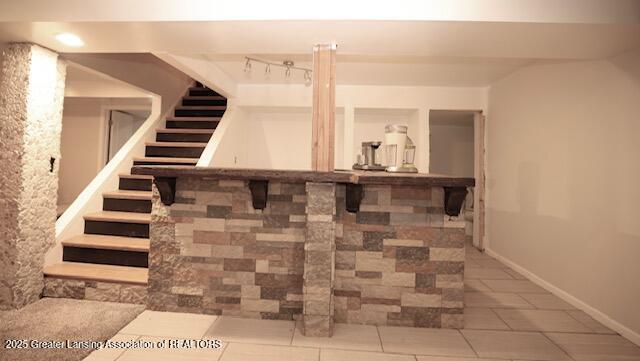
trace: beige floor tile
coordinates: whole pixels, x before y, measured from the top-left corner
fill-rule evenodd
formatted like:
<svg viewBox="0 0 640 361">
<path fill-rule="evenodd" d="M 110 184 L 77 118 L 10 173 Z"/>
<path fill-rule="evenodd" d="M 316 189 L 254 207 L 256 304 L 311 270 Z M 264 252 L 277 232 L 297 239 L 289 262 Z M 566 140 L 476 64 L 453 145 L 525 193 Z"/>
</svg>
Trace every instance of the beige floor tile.
<svg viewBox="0 0 640 361">
<path fill-rule="evenodd" d="M 176 360 L 185 361 L 218 361 L 224 350 L 225 344 L 222 347 L 217 349 L 204 347 L 200 348 L 173 348 L 169 347 L 148 349 L 148 348 L 127 349 L 124 354 L 117 359 L 119 361 L 172 361 Z M 141 337 L 140 341 L 147 341 L 156 343 L 163 340 L 167 342 L 176 340 L 176 338 L 174 338 Z M 189 340 L 188 338 L 177 338 L 177 340 Z"/>
<path fill-rule="evenodd" d="M 497 331 L 474 330 L 461 330 L 462 333 L 480 357 L 491 358 L 533 360 L 550 361 L 571 360 L 564 352 L 541 333 L 533 332 Z"/>
<path fill-rule="evenodd" d="M 489 287 L 484 284 L 481 280 L 477 279 L 465 279 L 464 281 L 465 291 L 473 291 L 490 292 L 492 291 Z"/>
<path fill-rule="evenodd" d="M 507 360 L 498 359 L 478 358 L 470 358 L 450 357 L 428 356 L 416 356 L 417 360 L 418 361 L 509 361 Z"/>
<path fill-rule="evenodd" d="M 528 293 L 547 293 L 549 292 L 528 280 L 507 280 L 483 279 L 482 281 L 491 289 L 496 292 Z"/>
<path fill-rule="evenodd" d="M 314 348 L 287 346 L 265 345 L 249 344 L 229 343 L 220 361 L 317 361 L 319 358 L 319 349 Z"/>
<path fill-rule="evenodd" d="M 184 313 L 164 312 L 151 311 L 147 310 L 142 313 L 125 327 L 118 332 L 121 334 L 127 334 L 151 336 L 166 337 L 178 337 L 188 339 L 200 339 L 216 320 L 217 316 Z"/>
<path fill-rule="evenodd" d="M 592 332 L 602 334 L 617 334 L 616 332 L 610 329 L 599 322 L 584 312 L 580 310 L 571 310 L 566 312 L 567 313 L 590 329 Z"/>
<path fill-rule="evenodd" d="M 297 346 L 353 350 L 376 351 L 382 351 L 378 332 L 375 326 L 337 323 L 334 326 L 334 332 L 332 337 L 308 337 L 301 334 L 301 327 L 297 327 L 293 339 L 292 345 Z"/>
<path fill-rule="evenodd" d="M 475 357 L 476 355 L 465 340 L 457 330 L 443 329 L 432 329 L 405 327 L 391 327 L 381 326 L 378 327 L 383 346 L 385 352 L 393 353 L 441 356 Z"/>
<path fill-rule="evenodd" d="M 83 360 L 86 361 L 112 361 L 116 360 L 119 356 L 125 352 L 125 349 L 113 348 L 104 348 L 93 352 Z M 134 341 L 140 337 L 136 335 L 127 335 L 117 334 L 109 340 L 119 342 Z"/>
<path fill-rule="evenodd" d="M 572 332 L 591 332 L 588 328 L 576 320 L 564 311 L 558 310 L 529 310 L 507 309 L 496 309 L 495 311 L 513 330 L 526 331 Z"/>
<path fill-rule="evenodd" d="M 503 270 L 510 275 L 515 279 L 523 280 L 527 279 L 526 277 L 514 270 L 509 268 L 504 268 Z"/>
<path fill-rule="evenodd" d="M 206 333 L 204 337 L 207 338 L 219 339 L 228 342 L 280 345 L 290 345 L 294 330 L 295 325 L 294 321 L 250 319 L 221 316 L 211 327 Z"/>
<path fill-rule="evenodd" d="M 379 352 L 357 351 L 330 349 L 320 349 L 320 361 L 416 361 L 413 355 L 405 355 L 385 353 Z M 448 361 L 452 361 L 450 358 Z"/>
<path fill-rule="evenodd" d="M 509 268 L 500 262 L 494 259 L 475 259 L 477 260 L 472 260 L 481 267 L 486 268 L 499 268 L 504 269 Z"/>
<path fill-rule="evenodd" d="M 520 296 L 539 309 L 554 310 L 575 310 L 575 308 L 555 295 L 548 293 L 521 293 Z"/>
<path fill-rule="evenodd" d="M 493 308 L 508 308 L 529 309 L 533 309 L 534 307 L 521 297 L 514 293 L 481 292 L 465 292 L 465 306 L 468 307 Z"/>
<path fill-rule="evenodd" d="M 464 311 L 464 328 L 467 329 L 501 330 L 510 330 L 509 326 L 503 321 L 498 316 L 494 311 L 488 308 L 479 308 L 467 307 Z"/>
<path fill-rule="evenodd" d="M 465 267 L 465 279 L 484 279 L 482 280 L 496 279 L 513 280 L 513 277 L 501 269 L 495 268 L 469 267 Z"/>
<path fill-rule="evenodd" d="M 481 268 L 480 264 L 479 264 L 474 260 L 470 258 L 466 257 L 468 258 L 465 258 L 465 267 L 477 268 Z"/>
<path fill-rule="evenodd" d="M 573 334 L 565 333 L 546 333 L 547 336 L 572 356 L 575 360 L 582 361 L 635 361 L 640 360 L 640 348 L 636 346 L 629 341 L 618 335 Z"/>
</svg>

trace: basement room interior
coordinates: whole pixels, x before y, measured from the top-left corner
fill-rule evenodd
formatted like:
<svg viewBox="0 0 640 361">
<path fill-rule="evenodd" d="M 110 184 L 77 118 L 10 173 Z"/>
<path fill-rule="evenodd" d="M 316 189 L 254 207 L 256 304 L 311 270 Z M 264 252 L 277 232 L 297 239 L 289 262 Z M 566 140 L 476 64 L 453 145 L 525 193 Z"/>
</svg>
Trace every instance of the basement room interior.
<svg viewBox="0 0 640 361">
<path fill-rule="evenodd" d="M 380 2 L 338 2 L 157 0 L 60 2 L 27 0 L 0 3 L 0 307 L 0 360 L 131 361 L 147 360 L 268 361 L 295 360 L 348 361 L 640 361 L 640 273 L 639 178 L 640 0 L 606 0 L 452 0 Z"/>
</svg>

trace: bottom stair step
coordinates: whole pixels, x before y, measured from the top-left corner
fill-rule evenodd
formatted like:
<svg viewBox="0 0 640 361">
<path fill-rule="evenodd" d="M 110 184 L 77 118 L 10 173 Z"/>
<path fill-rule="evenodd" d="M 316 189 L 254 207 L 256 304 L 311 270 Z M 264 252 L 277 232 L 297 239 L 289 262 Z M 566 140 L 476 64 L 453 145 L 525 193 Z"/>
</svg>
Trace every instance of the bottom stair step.
<svg viewBox="0 0 640 361">
<path fill-rule="evenodd" d="M 70 246 L 65 246 L 63 249 L 63 261 L 68 262 L 74 262 L 94 264 L 112 265 L 148 268 L 148 254 L 143 252 L 124 251 L 120 250 L 77 247 Z"/>
<path fill-rule="evenodd" d="M 140 285 L 147 285 L 148 281 L 148 269 L 144 268 L 134 267 L 93 264 L 72 262 L 64 262 L 52 265 L 43 268 L 45 277 L 49 277 L 89 281 L 94 281 Z"/>
</svg>

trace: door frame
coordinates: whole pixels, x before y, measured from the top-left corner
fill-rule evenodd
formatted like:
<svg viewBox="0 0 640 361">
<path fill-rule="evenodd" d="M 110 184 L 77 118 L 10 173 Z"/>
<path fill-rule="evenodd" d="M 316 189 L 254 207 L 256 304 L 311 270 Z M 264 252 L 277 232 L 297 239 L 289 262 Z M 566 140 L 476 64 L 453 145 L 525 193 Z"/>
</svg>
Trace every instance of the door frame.
<svg viewBox="0 0 640 361">
<path fill-rule="evenodd" d="M 486 118 L 481 110 L 474 112 L 474 176 L 475 180 L 474 195 L 473 232 L 473 245 L 480 250 L 484 250 L 485 246 L 485 174 L 486 170 L 485 165 L 485 152 Z"/>
<path fill-rule="evenodd" d="M 105 104 L 101 106 L 101 111 L 100 140 L 100 150 L 101 148 L 99 163 L 99 169 L 102 169 L 109 161 L 109 151 L 110 123 L 109 125 L 111 111 L 117 111 L 126 112 L 130 110 L 134 111 L 139 110 L 147 110 L 151 111 L 151 105 L 141 104 L 119 104 L 115 103 L 113 104 Z"/>
<path fill-rule="evenodd" d="M 473 195 L 473 221 L 472 242 L 474 246 L 480 250 L 484 250 L 486 237 L 485 230 L 485 200 L 486 188 L 485 181 L 486 167 L 485 158 L 486 152 L 485 148 L 486 130 L 486 118 L 482 110 L 471 109 L 435 108 L 427 110 L 427 118 L 428 120 L 427 127 L 430 133 L 430 123 L 429 125 L 431 111 L 436 110 L 458 111 L 465 112 L 472 112 L 474 117 L 474 175 L 475 183 Z M 426 155 L 430 160 L 430 153 Z"/>
</svg>

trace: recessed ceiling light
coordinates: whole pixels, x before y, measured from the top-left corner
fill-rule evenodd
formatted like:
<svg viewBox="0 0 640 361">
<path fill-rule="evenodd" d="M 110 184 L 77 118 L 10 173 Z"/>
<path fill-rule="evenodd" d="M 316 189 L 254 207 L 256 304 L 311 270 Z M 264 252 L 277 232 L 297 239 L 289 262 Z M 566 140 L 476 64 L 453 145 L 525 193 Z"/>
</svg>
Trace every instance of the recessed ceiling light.
<svg viewBox="0 0 640 361">
<path fill-rule="evenodd" d="M 57 40 L 65 45 L 73 47 L 80 47 L 84 46 L 84 42 L 81 38 L 74 34 L 70 33 L 62 33 L 55 36 Z"/>
</svg>

